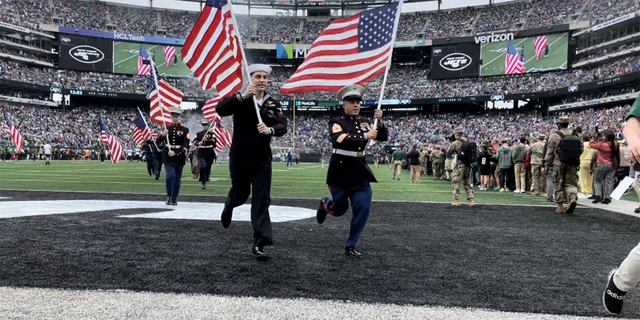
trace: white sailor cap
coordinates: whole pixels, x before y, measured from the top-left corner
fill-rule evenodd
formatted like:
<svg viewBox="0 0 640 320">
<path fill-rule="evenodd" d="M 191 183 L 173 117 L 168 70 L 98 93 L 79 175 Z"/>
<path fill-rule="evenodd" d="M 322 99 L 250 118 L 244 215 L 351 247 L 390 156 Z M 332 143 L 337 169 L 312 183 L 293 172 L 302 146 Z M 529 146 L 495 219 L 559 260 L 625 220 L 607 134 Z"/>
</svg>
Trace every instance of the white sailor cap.
<svg viewBox="0 0 640 320">
<path fill-rule="evenodd" d="M 353 84 L 354 85 L 350 85 L 346 86 L 339 91 L 337 95 L 337 99 L 340 101 L 343 101 L 350 98 L 356 98 L 362 101 L 362 97 L 365 90 L 365 88 L 359 85 Z"/>
<path fill-rule="evenodd" d="M 262 64 L 253 64 L 248 67 L 250 75 L 251 74 L 255 73 L 253 72 L 261 71 L 265 72 L 267 75 L 268 77 L 272 71 L 272 69 L 270 66 Z"/>
</svg>

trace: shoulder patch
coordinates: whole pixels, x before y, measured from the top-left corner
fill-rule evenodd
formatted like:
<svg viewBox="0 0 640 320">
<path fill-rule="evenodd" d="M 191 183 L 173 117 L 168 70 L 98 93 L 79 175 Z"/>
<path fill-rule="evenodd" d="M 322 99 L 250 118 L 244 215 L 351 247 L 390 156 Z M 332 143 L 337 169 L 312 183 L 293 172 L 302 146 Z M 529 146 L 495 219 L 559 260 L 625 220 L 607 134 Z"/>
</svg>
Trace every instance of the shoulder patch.
<svg viewBox="0 0 640 320">
<path fill-rule="evenodd" d="M 337 123 L 333 123 L 335 124 L 333 125 L 331 131 L 332 129 L 332 133 L 335 133 L 343 131 L 341 126 Z"/>
</svg>

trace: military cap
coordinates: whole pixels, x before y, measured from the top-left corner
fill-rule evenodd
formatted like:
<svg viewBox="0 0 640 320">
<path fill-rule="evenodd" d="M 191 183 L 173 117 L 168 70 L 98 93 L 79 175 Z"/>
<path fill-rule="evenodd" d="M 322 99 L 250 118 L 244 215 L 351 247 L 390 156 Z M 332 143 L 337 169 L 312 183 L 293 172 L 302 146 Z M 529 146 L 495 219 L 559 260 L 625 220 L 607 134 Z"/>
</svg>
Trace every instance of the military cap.
<svg viewBox="0 0 640 320">
<path fill-rule="evenodd" d="M 272 69 L 270 66 L 262 64 L 253 64 L 248 67 L 249 71 L 249 74 L 252 74 L 259 71 L 265 72 L 268 77 L 272 71 Z"/>
<path fill-rule="evenodd" d="M 464 129 L 460 127 L 454 129 L 454 134 L 464 134 Z"/>
<path fill-rule="evenodd" d="M 563 116 L 559 118 L 558 123 L 564 123 L 569 124 L 570 122 L 570 121 L 569 117 L 565 116 Z"/>
<path fill-rule="evenodd" d="M 352 98 L 356 98 L 362 101 L 362 97 L 365 90 L 364 87 L 354 84 L 346 86 L 339 91 L 337 95 L 337 99 L 340 101 L 344 101 L 344 100 Z"/>
<path fill-rule="evenodd" d="M 203 120 L 199 123 L 202 125 L 208 125 L 210 124 L 208 120 L 204 119 L 206 120 Z"/>
<path fill-rule="evenodd" d="M 171 107 L 167 109 L 169 110 L 168 111 L 172 114 L 181 114 L 183 113 L 182 109 L 181 109 L 177 107 Z"/>
<path fill-rule="evenodd" d="M 539 134 L 537 138 L 539 139 L 537 140 L 545 140 L 546 138 L 547 137 L 543 134 Z"/>
</svg>

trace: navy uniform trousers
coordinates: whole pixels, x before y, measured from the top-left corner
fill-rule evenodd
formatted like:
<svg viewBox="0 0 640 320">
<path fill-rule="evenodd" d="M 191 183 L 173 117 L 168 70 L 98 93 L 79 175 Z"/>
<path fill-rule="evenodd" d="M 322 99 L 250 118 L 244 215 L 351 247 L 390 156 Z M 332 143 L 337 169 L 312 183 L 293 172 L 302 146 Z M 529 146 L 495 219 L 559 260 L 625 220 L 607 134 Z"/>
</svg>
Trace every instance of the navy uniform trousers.
<svg viewBox="0 0 640 320">
<path fill-rule="evenodd" d="M 365 189 L 344 189 L 334 186 L 329 186 L 332 200 L 327 197 L 323 200 L 328 213 L 333 216 L 338 217 L 343 215 L 347 212 L 350 200 L 353 214 L 350 226 L 350 231 L 347 240 L 347 247 L 354 248 L 367 222 L 370 212 L 372 197 L 372 191 L 369 183 L 367 180 Z"/>
</svg>

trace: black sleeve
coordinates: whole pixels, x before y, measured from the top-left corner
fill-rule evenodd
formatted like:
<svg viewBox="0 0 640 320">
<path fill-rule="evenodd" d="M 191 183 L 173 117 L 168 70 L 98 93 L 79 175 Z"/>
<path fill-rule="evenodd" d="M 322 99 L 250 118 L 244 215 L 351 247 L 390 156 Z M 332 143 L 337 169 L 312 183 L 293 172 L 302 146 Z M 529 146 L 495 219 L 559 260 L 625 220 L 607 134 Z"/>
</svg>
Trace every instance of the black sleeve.
<svg viewBox="0 0 640 320">
<path fill-rule="evenodd" d="M 189 149 L 190 140 L 189 137 L 189 129 L 185 127 L 184 130 L 184 137 L 182 145 L 182 149 L 186 151 Z"/>
<path fill-rule="evenodd" d="M 342 128 L 342 125 L 336 121 L 330 119 L 329 124 L 329 131 L 331 134 L 331 139 L 332 143 L 344 146 L 351 146 L 353 145 L 358 146 L 362 146 L 362 141 L 366 140 L 364 133 L 348 133 L 343 131 L 339 131 L 333 132 L 333 126 L 337 124 Z M 344 134 L 348 135 L 340 142 L 338 142 L 339 137 Z"/>
<path fill-rule="evenodd" d="M 387 129 L 383 124 L 382 127 L 379 127 L 377 128 L 378 132 L 377 136 L 375 140 L 380 141 L 387 141 L 388 139 L 388 134 Z"/>
<path fill-rule="evenodd" d="M 280 110 L 279 105 L 276 101 L 276 108 L 271 108 L 275 116 L 275 118 L 274 119 L 270 119 L 270 125 L 274 130 L 274 136 L 279 137 L 284 136 L 287 132 L 287 120 L 283 113 Z"/>
<path fill-rule="evenodd" d="M 243 100 L 239 93 L 235 95 L 224 99 L 216 106 L 216 112 L 222 117 L 226 116 L 233 115 L 238 108 L 243 104 Z"/>
</svg>

